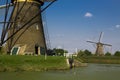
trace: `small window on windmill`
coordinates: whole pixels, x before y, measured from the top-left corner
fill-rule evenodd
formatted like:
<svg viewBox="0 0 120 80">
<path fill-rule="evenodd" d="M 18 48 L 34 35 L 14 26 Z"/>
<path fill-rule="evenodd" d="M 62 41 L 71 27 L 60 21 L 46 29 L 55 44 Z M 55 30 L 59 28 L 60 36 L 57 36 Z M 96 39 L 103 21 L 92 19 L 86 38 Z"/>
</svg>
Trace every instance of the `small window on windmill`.
<svg viewBox="0 0 120 80">
<path fill-rule="evenodd" d="M 39 27 L 36 23 L 35 27 L 36 25 L 36 30 L 39 30 Z"/>
<path fill-rule="evenodd" d="M 13 47 L 11 51 L 11 55 L 17 55 L 19 53 L 20 47 L 16 47 L 18 46 L 14 47 Z"/>
</svg>

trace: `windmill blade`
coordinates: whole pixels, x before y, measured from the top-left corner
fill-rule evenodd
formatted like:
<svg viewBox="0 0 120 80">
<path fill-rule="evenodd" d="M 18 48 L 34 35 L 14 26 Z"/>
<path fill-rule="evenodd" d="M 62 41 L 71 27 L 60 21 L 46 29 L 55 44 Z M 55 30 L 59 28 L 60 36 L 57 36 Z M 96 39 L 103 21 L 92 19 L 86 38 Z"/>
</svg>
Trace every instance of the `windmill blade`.
<svg viewBox="0 0 120 80">
<path fill-rule="evenodd" d="M 0 24 L 9 23 L 16 23 L 14 22 L 0 22 Z"/>
<path fill-rule="evenodd" d="M 2 5 L 0 6 L 0 10 L 1 9 L 5 8 L 9 6 L 9 7 L 14 5 L 12 3 L 8 3 L 10 4 Z"/>
<path fill-rule="evenodd" d="M 55 1 L 56 1 L 58 0 L 48 0 L 51 1 L 46 7 L 41 10 L 41 12 L 45 11 L 48 7 L 52 5 Z M 43 0 L 43 1 L 44 1 L 45 0 Z"/>
<path fill-rule="evenodd" d="M 7 5 L 2 5 L 1 7 L 0 5 L 0 9 L 7 7 L 5 6 Z"/>
<path fill-rule="evenodd" d="M 103 32 L 100 33 L 99 41 L 100 43 L 103 33 Z"/>
<path fill-rule="evenodd" d="M 110 44 L 106 44 L 102 43 L 103 45 L 108 46 L 113 46 Z"/>
<path fill-rule="evenodd" d="M 86 42 L 93 43 L 97 44 L 97 42 L 90 41 L 86 41 Z"/>
<path fill-rule="evenodd" d="M 112 46 L 106 47 L 104 45 L 104 50 L 105 48 L 106 52 L 108 52 L 112 53 Z"/>
</svg>

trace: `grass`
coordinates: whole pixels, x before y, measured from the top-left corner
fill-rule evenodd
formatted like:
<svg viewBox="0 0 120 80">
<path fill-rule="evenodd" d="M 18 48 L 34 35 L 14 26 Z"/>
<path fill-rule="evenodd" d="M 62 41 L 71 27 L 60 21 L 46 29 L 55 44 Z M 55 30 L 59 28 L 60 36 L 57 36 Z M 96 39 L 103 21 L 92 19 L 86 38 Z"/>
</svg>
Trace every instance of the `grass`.
<svg viewBox="0 0 120 80">
<path fill-rule="evenodd" d="M 84 60 L 83 61 L 83 62 L 90 63 L 98 63 L 111 64 L 120 64 L 120 57 L 110 56 L 99 56 L 101 57 L 94 56 L 90 56 L 88 57 L 81 57 L 80 59 Z"/>
<path fill-rule="evenodd" d="M 17 56 L 13 55 L 15 56 L 5 55 L 0 55 L 0 71 L 39 71 L 54 70 L 61 70 L 68 69 L 68 67 L 66 63 L 66 59 L 64 57 L 52 56 L 48 56 L 46 60 L 45 60 L 44 56 Z"/>
</svg>

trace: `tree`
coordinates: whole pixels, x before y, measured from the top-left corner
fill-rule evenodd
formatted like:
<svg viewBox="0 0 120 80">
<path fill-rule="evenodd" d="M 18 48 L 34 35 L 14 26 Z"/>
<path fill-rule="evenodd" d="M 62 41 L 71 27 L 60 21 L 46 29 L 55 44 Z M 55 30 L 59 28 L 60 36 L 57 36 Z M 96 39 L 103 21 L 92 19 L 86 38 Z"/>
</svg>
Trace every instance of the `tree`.
<svg viewBox="0 0 120 80">
<path fill-rule="evenodd" d="M 52 49 L 48 49 L 50 50 L 47 50 L 47 55 L 51 56 L 55 55 L 55 53 Z"/>
<path fill-rule="evenodd" d="M 79 57 L 84 56 L 84 51 L 80 50 L 79 52 L 78 50 L 78 55 L 77 56 Z"/>
<path fill-rule="evenodd" d="M 105 56 L 111 56 L 111 54 L 112 53 L 109 52 L 105 53 Z"/>
<path fill-rule="evenodd" d="M 55 53 L 55 55 L 60 56 L 64 56 L 64 53 L 68 53 L 68 51 L 67 50 L 54 48 L 53 50 Z"/>
<path fill-rule="evenodd" d="M 114 55 L 115 56 L 120 56 L 120 51 L 116 51 Z"/>
<path fill-rule="evenodd" d="M 81 50 L 79 51 L 77 56 L 79 57 L 84 56 L 91 56 L 92 54 L 89 50 L 85 50 L 83 51 Z"/>
<path fill-rule="evenodd" d="M 89 50 L 85 50 L 84 53 L 86 56 L 91 56 L 92 54 Z"/>
</svg>

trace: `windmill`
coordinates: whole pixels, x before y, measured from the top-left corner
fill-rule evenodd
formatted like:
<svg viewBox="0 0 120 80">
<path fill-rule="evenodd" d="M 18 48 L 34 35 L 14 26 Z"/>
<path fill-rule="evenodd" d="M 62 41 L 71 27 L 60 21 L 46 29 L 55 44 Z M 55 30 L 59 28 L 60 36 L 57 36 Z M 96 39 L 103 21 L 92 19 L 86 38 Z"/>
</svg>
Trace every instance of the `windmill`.
<svg viewBox="0 0 120 80">
<path fill-rule="evenodd" d="M 10 0 L 5 0 L 5 5 L 1 6 L 0 8 L 5 8 L 5 14 L 4 21 L 0 23 L 4 23 L 1 37 L 1 41 L 0 46 L 3 46 L 4 43 L 6 43 L 6 51 L 10 54 L 22 54 L 20 55 L 28 54 L 32 54 L 34 53 L 38 55 L 39 54 L 45 54 L 47 49 L 46 40 L 43 24 L 42 19 L 42 15 L 41 13 L 48 8 L 51 4 L 55 2 L 57 0 Z M 10 16 L 8 18 L 8 10 L 9 12 L 11 5 L 12 7 L 11 11 L 12 11 Z M 41 8 L 44 4 L 46 2 L 50 3 L 43 8 L 43 9 Z"/>
<path fill-rule="evenodd" d="M 95 55 L 99 56 L 103 56 L 104 54 L 104 46 L 113 46 L 109 44 L 105 44 L 101 42 L 102 35 L 103 33 L 101 31 L 100 36 L 98 42 L 88 41 L 87 42 L 91 43 L 96 44 L 96 48 Z"/>
</svg>

